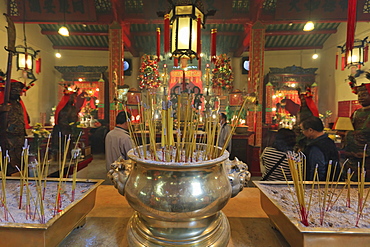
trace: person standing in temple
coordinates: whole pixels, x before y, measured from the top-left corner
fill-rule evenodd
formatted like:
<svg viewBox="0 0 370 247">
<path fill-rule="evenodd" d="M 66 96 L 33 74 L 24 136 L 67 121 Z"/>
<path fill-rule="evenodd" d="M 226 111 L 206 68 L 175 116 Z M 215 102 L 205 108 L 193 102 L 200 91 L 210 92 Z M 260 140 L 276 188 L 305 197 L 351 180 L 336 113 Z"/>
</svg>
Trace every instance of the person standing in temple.
<svg viewBox="0 0 370 247">
<path fill-rule="evenodd" d="M 313 100 L 313 96 L 310 88 L 306 88 L 306 92 L 301 92 L 300 88 L 298 91 L 301 104 L 300 108 L 297 114 L 297 120 L 295 125 L 293 128 L 297 136 L 297 145 L 300 149 L 304 149 L 306 144 L 307 139 L 302 133 L 300 128 L 300 124 L 306 119 L 312 116 L 319 117 L 319 113 L 318 109 Z"/>
<path fill-rule="evenodd" d="M 369 159 L 370 151 L 370 84 L 364 84 L 352 87 L 354 93 L 357 94 L 359 104 L 361 104 L 362 108 L 358 109 L 353 113 L 351 117 L 354 130 L 346 133 L 344 142 L 345 144 L 342 154 L 344 155 L 344 158 L 349 158 L 345 165 L 346 172 L 350 168 L 353 173 L 355 174 L 351 177 L 353 181 L 358 181 L 358 175 L 357 173 L 358 169 L 358 164 L 362 165 L 364 153 L 365 145 L 367 145 L 365 152 L 365 162 L 364 167 L 366 171 L 366 182 L 370 182 L 370 157 Z M 370 79 L 370 74 L 366 76 Z"/>
<path fill-rule="evenodd" d="M 93 122 L 94 127 L 90 129 L 89 143 L 91 146 L 91 150 L 92 154 L 96 154 L 105 153 L 105 139 L 107 132 L 108 134 L 108 129 L 106 125 L 106 122 L 102 119 L 96 120 L 98 119 L 94 119 Z"/>
<path fill-rule="evenodd" d="M 307 138 L 306 145 L 303 152 L 306 156 L 306 179 L 312 181 L 316 165 L 318 165 L 318 175 L 320 181 L 325 181 L 329 162 L 330 161 L 332 162 L 333 166 L 339 162 L 339 154 L 336 146 L 333 140 L 329 138 L 327 134 L 323 132 L 324 127 L 322 122 L 320 118 L 313 116 L 303 119 L 300 125 L 303 135 Z"/>
<path fill-rule="evenodd" d="M 117 114 L 116 120 L 116 124 L 115 128 L 108 132 L 105 138 L 105 145 L 106 163 L 106 167 L 107 171 L 109 171 L 112 163 L 121 157 L 126 160 L 129 159 L 127 155 L 128 151 L 133 148 L 133 143 L 128 131 L 129 125 L 128 121 L 130 121 L 131 115 L 130 113 L 123 111 Z"/>
<path fill-rule="evenodd" d="M 78 137 L 79 133 L 73 133 L 75 132 L 73 128 L 76 128 L 77 123 L 79 119 L 78 115 L 85 100 L 85 92 L 78 94 L 79 89 L 77 88 L 71 90 L 66 87 L 64 91 L 61 99 L 56 108 L 55 115 L 55 123 L 52 134 L 52 149 L 54 153 L 60 150 L 58 149 L 64 150 L 63 148 L 65 144 L 64 141 L 66 137 L 70 136 L 72 141 L 76 141 Z M 73 144 L 71 144 L 70 147 L 71 149 Z M 61 142 L 61 148 L 59 146 Z M 59 137 L 61 139 L 59 142 Z"/>
<path fill-rule="evenodd" d="M 292 179 L 288 162 L 287 152 L 290 151 L 292 152 L 296 143 L 296 137 L 295 133 L 291 130 L 286 128 L 282 128 L 278 130 L 275 139 L 272 145 L 265 148 L 262 153 L 260 157 L 260 163 L 262 166 L 261 170 L 263 171 L 262 181 L 285 181 L 285 178 L 290 181 Z M 283 168 L 285 176 L 282 171 Z"/>
<path fill-rule="evenodd" d="M 22 82 L 15 80 L 11 80 L 10 97 L 9 95 L 8 109 L 4 111 L 0 110 L 0 117 L 1 121 L 6 121 L 5 123 L 1 122 L 1 126 L 5 126 L 5 129 L 1 130 L 0 145 L 4 155 L 7 150 L 10 157 L 10 164 L 8 162 L 7 175 L 10 175 L 18 171 L 16 167 L 21 168 L 22 150 L 25 143 L 25 138 L 26 134 L 25 129 L 29 127 L 29 122 L 28 115 L 25 109 L 25 107 L 20 97 L 25 86 Z M 4 93 L 0 88 L 0 105 L 2 104 L 6 105 L 4 101 Z"/>
<path fill-rule="evenodd" d="M 225 144 L 228 138 L 228 137 L 231 133 L 231 128 L 229 124 L 227 124 L 227 117 L 225 113 L 220 113 L 220 130 L 218 138 L 218 143 L 219 147 L 223 147 Z M 226 146 L 226 150 L 230 153 L 231 153 L 232 142 L 230 137 L 228 144 L 227 142 Z"/>
</svg>

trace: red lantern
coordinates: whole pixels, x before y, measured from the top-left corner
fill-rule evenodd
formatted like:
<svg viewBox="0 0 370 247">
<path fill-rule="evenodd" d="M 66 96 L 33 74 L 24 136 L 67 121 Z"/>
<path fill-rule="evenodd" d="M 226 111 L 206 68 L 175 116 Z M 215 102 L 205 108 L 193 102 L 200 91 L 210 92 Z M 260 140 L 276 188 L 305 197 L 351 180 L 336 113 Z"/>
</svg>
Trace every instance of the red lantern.
<svg viewBox="0 0 370 247">
<path fill-rule="evenodd" d="M 169 14 L 166 14 L 164 17 L 164 53 L 167 54 L 169 53 L 170 49 L 170 18 Z"/>
<path fill-rule="evenodd" d="M 157 28 L 157 60 L 159 63 L 160 59 L 160 28 Z"/>
<path fill-rule="evenodd" d="M 36 68 L 35 72 L 38 74 L 41 73 L 41 58 L 37 58 L 39 59 L 36 59 Z"/>
<path fill-rule="evenodd" d="M 201 15 L 199 15 L 197 21 L 197 48 L 198 68 L 200 71 L 201 67 L 201 55 L 200 57 L 201 51 Z"/>
</svg>

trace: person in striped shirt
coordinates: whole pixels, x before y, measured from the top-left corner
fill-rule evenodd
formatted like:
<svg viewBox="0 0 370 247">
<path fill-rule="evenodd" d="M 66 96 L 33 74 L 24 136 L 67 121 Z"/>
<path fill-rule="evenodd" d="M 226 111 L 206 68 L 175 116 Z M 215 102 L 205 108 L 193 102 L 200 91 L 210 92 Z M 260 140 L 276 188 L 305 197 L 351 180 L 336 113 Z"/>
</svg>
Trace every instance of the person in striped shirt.
<svg viewBox="0 0 370 247">
<path fill-rule="evenodd" d="M 287 180 L 291 180 L 291 174 L 289 169 L 288 160 L 286 155 L 287 151 L 293 151 L 294 147 L 296 143 L 296 135 L 292 130 L 284 128 L 280 128 L 276 134 L 274 143 L 270 146 L 266 147 L 263 151 L 260 157 L 261 167 L 264 168 L 262 179 L 264 181 L 285 181 L 285 178 L 283 174 L 282 169 L 283 169 L 286 176 Z"/>
</svg>

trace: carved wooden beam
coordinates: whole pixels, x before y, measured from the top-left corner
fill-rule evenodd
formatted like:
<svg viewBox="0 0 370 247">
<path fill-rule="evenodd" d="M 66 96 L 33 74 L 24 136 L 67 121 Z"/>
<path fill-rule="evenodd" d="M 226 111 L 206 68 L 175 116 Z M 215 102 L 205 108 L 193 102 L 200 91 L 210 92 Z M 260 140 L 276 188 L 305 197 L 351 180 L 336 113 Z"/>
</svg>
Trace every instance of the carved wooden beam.
<svg viewBox="0 0 370 247">
<path fill-rule="evenodd" d="M 130 24 L 124 23 L 125 24 L 121 24 L 123 33 L 122 34 L 123 41 L 126 49 L 135 57 L 139 56 L 139 53 L 132 44 L 131 39 L 132 41 L 132 36 L 130 32 Z"/>
<path fill-rule="evenodd" d="M 100 47 L 78 46 L 53 46 L 53 49 L 60 50 L 86 50 L 103 51 L 107 51 L 110 49 L 107 47 Z"/>
<path fill-rule="evenodd" d="M 100 31 L 101 32 L 84 31 L 70 31 L 69 34 L 71 36 L 77 35 L 78 36 L 108 36 L 108 32 Z M 56 29 L 55 31 L 49 30 L 43 30 L 42 29 L 41 34 L 48 35 L 60 35 Z"/>
<path fill-rule="evenodd" d="M 306 35 L 325 34 L 333 34 L 337 32 L 337 30 L 335 29 L 329 29 L 325 30 L 314 30 L 309 32 L 301 30 L 280 30 L 266 31 L 265 34 L 266 36 L 270 36 L 287 35 Z"/>
<path fill-rule="evenodd" d="M 234 56 L 237 57 L 241 56 L 243 52 L 247 50 L 248 49 L 250 45 L 251 35 L 251 25 L 245 25 L 243 38 L 241 44 L 238 49 L 234 52 Z"/>
</svg>

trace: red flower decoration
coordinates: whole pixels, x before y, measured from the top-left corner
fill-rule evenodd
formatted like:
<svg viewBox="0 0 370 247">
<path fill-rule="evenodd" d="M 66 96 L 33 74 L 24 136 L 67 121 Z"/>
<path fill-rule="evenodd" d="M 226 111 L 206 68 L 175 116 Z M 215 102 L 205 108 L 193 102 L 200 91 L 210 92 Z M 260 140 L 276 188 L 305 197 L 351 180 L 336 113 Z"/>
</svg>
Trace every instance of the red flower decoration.
<svg viewBox="0 0 370 247">
<path fill-rule="evenodd" d="M 221 54 L 216 58 L 215 67 L 212 71 L 213 72 L 212 79 L 212 83 L 213 87 L 216 87 L 226 89 L 232 88 L 232 83 L 234 79 L 232 68 L 230 62 L 230 58 L 227 57 L 226 54 Z"/>
<path fill-rule="evenodd" d="M 161 82 L 159 78 L 158 64 L 157 63 L 156 56 L 146 55 L 146 54 L 142 56 L 141 61 L 142 61 L 141 66 L 139 70 L 138 81 L 139 79 L 139 87 L 142 89 L 158 88 Z"/>
</svg>

